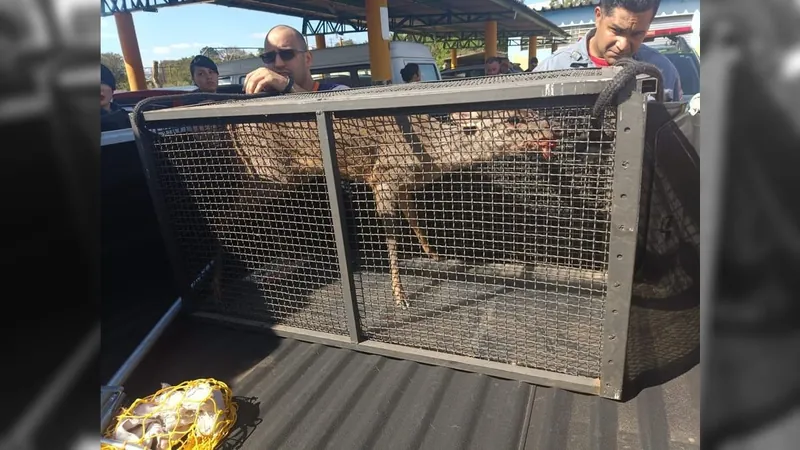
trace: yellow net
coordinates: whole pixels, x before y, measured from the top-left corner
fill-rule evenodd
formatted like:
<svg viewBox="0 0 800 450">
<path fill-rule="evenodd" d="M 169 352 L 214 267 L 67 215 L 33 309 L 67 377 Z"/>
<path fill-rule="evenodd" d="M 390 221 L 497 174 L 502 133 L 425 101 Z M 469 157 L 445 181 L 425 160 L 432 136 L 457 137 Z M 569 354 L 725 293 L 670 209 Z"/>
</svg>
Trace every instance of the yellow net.
<svg viewBox="0 0 800 450">
<path fill-rule="evenodd" d="M 138 399 L 129 407 L 123 409 L 105 432 L 104 437 L 123 443 L 134 444 L 147 449 L 162 450 L 178 449 L 183 450 L 213 450 L 228 434 L 237 420 L 237 405 L 232 400 L 232 392 L 224 382 L 212 379 L 197 379 L 174 386 L 166 385 L 154 394 L 142 399 Z M 120 448 L 103 443 L 100 450 L 111 450 Z"/>
</svg>

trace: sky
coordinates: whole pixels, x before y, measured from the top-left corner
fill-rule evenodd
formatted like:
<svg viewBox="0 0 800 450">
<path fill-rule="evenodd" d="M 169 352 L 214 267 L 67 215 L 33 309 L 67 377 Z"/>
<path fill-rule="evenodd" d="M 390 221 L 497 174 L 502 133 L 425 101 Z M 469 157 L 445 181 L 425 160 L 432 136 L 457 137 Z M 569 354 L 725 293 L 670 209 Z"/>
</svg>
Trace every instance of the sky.
<svg viewBox="0 0 800 450">
<path fill-rule="evenodd" d="M 149 67 L 154 60 L 173 59 L 194 55 L 204 46 L 221 47 L 261 47 L 267 31 L 275 25 L 284 24 L 292 26 L 302 31 L 302 18 L 227 7 L 210 4 L 191 4 L 159 9 L 157 13 L 147 12 L 134 12 L 133 16 L 143 64 Z M 121 53 L 114 17 L 102 17 L 101 22 L 101 51 Z M 352 39 L 357 42 L 367 42 L 367 33 L 350 33 L 344 35 L 344 39 Z M 545 5 L 550 2 L 535 1 L 526 3 L 534 6 Z M 509 48 L 510 58 L 520 52 L 518 48 Z M 314 37 L 309 37 L 309 43 L 314 46 Z M 334 35 L 327 38 L 334 39 Z"/>
</svg>

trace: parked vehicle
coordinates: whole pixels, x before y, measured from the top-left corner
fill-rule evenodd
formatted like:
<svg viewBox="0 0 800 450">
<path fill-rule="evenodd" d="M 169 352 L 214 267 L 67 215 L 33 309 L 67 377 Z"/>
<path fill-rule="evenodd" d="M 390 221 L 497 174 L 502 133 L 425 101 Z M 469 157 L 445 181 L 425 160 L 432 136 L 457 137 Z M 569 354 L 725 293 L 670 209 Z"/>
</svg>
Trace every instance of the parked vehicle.
<svg viewBox="0 0 800 450">
<path fill-rule="evenodd" d="M 680 76 L 683 93 L 683 100 L 687 101 L 700 92 L 700 65 L 699 56 L 684 37 L 692 29 L 688 28 L 675 28 L 655 31 L 652 36 L 645 41 L 647 45 L 663 54 L 666 57 L 676 66 Z"/>
<path fill-rule="evenodd" d="M 368 86 L 372 84 L 368 44 L 355 45 L 311 50 L 313 61 L 311 72 L 315 80 L 344 84 L 351 87 Z M 392 83 L 397 84 L 403 82 L 400 72 L 409 62 L 419 64 L 421 81 L 439 81 L 441 77 L 436 62 L 426 45 L 411 42 L 394 41 L 390 43 L 390 52 L 392 72 Z M 220 85 L 235 84 L 243 84 L 246 76 L 251 71 L 263 66 L 261 59 L 256 57 L 247 59 L 222 63 L 218 65 Z"/>
<path fill-rule="evenodd" d="M 472 64 L 474 65 L 461 66 L 451 69 L 445 70 L 441 72 L 442 79 L 465 78 L 480 77 L 485 75 L 485 68 L 484 64 Z M 514 63 L 512 69 L 512 73 L 520 73 L 524 72 L 521 68 L 519 64 Z"/>
</svg>

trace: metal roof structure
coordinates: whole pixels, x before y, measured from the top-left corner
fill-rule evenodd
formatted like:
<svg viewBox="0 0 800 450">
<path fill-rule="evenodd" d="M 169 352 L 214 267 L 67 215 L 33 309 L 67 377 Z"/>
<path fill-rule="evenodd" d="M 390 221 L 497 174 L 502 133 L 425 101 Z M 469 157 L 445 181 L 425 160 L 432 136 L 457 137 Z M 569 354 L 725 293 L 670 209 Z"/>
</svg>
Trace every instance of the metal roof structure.
<svg viewBox="0 0 800 450">
<path fill-rule="evenodd" d="M 512 39 L 530 36 L 559 39 L 569 37 L 565 31 L 525 5 L 521 0 L 392 0 L 389 15 L 390 29 L 396 34 L 409 35 L 408 40 L 426 43 L 437 41 L 450 48 L 466 48 L 482 45 L 485 21 L 497 20 L 498 39 L 502 42 Z M 101 0 L 101 15 L 106 16 L 120 12 L 155 11 L 159 8 L 199 3 L 205 3 L 299 17 L 303 17 L 303 35 L 366 32 L 366 15 L 365 0 Z"/>
</svg>

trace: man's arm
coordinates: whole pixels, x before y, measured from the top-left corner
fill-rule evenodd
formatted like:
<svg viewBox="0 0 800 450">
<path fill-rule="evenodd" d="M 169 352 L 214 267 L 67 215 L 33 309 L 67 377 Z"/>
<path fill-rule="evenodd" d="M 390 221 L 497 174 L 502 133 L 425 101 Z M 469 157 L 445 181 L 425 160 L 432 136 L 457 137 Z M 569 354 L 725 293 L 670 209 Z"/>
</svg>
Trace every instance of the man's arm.
<svg viewBox="0 0 800 450">
<path fill-rule="evenodd" d="M 550 56 L 546 58 L 537 65 L 533 70 L 533 72 L 539 72 L 544 71 L 555 70 L 552 68 L 553 62 L 553 57 L 556 55 L 550 55 Z"/>
</svg>

